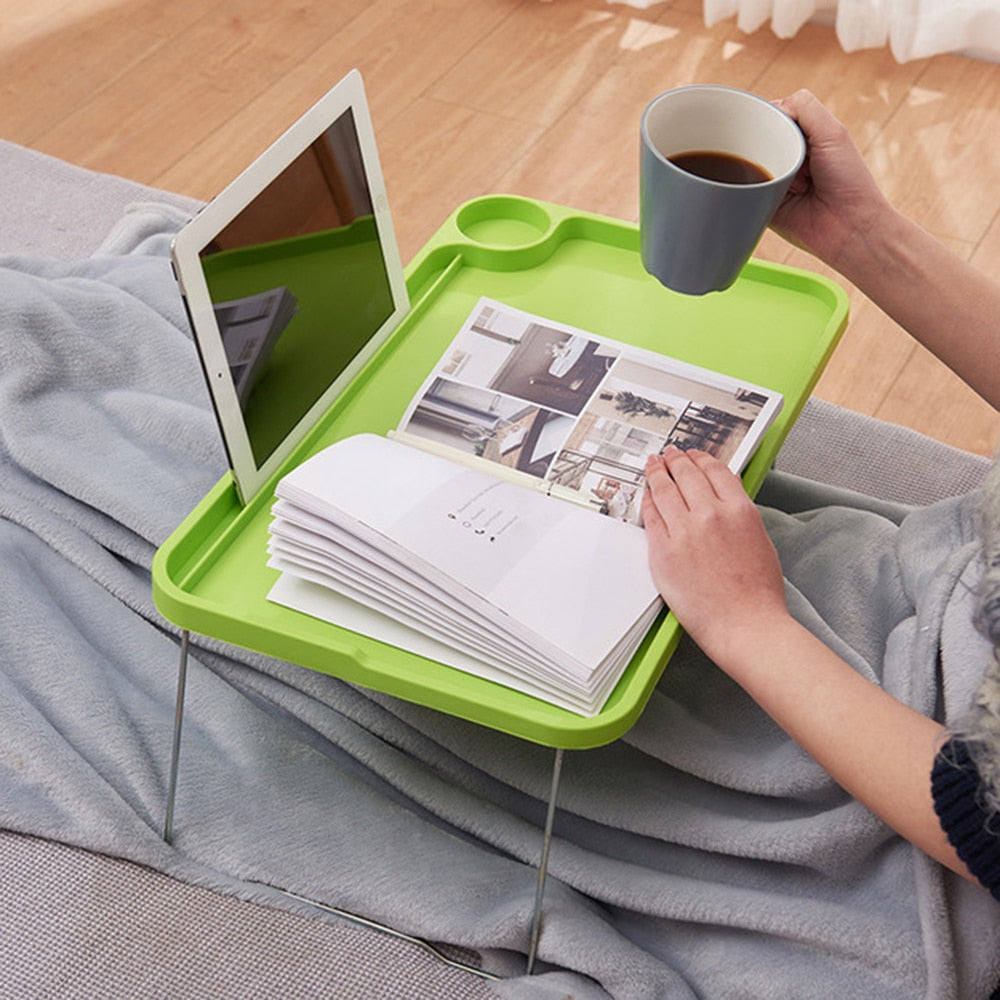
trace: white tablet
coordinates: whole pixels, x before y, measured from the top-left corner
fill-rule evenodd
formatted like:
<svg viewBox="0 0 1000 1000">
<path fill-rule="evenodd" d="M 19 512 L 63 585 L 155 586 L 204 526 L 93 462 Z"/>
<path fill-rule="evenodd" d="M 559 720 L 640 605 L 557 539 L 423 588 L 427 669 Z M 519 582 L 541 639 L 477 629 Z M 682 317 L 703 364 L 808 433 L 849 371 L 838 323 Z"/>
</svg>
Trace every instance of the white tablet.
<svg viewBox="0 0 1000 1000">
<path fill-rule="evenodd" d="M 241 501 L 246 503 L 275 472 L 334 399 L 396 327 L 409 308 L 402 266 L 392 226 L 361 76 L 354 69 L 179 232 L 173 243 L 172 258 Z"/>
</svg>

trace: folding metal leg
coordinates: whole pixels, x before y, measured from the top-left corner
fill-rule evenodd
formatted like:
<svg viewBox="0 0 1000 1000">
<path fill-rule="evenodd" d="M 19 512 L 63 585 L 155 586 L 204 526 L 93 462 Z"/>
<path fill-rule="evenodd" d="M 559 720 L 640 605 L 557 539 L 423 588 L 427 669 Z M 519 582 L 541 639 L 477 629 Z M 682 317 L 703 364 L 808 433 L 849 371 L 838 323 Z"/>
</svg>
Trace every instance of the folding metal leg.
<svg viewBox="0 0 1000 1000">
<path fill-rule="evenodd" d="M 167 844 L 172 843 L 173 833 L 173 820 L 178 773 L 186 680 L 189 641 L 190 633 L 184 629 L 181 640 L 180 655 L 170 769 L 169 773 L 163 838 Z"/>
<path fill-rule="evenodd" d="M 527 975 L 533 973 L 540 931 L 543 899 L 556 806 L 556 802 L 563 757 L 563 748 L 557 748 L 555 752 L 547 813 L 543 838 L 542 852 L 538 872 L 536 895 L 527 963 Z"/>
<path fill-rule="evenodd" d="M 542 909 L 559 783 L 564 751 L 558 747 L 555 752 L 540 861 L 538 871 L 535 900 L 527 962 L 527 973 L 532 975 L 536 957 L 541 924 Z M 178 776 L 190 633 L 184 629 L 181 640 L 171 758 L 168 782 L 163 838 L 166 843 L 172 843 L 174 814 Z"/>
</svg>

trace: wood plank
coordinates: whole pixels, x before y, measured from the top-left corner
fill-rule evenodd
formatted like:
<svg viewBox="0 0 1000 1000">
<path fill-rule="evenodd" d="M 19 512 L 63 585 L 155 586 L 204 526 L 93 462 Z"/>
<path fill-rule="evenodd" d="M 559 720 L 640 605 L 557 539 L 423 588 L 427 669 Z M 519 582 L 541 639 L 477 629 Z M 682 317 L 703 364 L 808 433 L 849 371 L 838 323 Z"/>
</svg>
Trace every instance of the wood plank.
<svg viewBox="0 0 1000 1000">
<path fill-rule="evenodd" d="M 699 0 L 446 0 L 302 1 L 290 5 L 252 0 L 8 0 L 0 14 L 0 119 L 4 137 L 83 165 L 204 198 L 210 197 L 347 70 L 358 65 L 365 77 L 401 245 L 408 258 L 461 200 L 501 189 L 634 221 L 638 202 L 638 119 L 648 99 L 673 85 L 719 81 L 777 98 L 806 83 L 846 122 L 886 191 L 901 208 L 1000 281 L 1000 162 L 988 140 L 1000 131 L 1000 66 L 951 55 L 899 66 L 885 49 L 844 54 L 829 26 L 809 24 L 792 40 L 779 40 L 766 28 L 744 35 L 731 18 L 705 29 Z M 854 289 L 851 326 L 817 391 L 826 399 L 915 427 L 954 444 L 988 454 L 998 442 L 993 414 Z M 823 271 L 815 261 L 767 233 L 757 254 Z"/>
<path fill-rule="evenodd" d="M 414 102 L 404 114 L 392 119 L 382 131 L 379 143 L 386 183 L 403 260 L 409 260 L 458 206 L 469 199 L 501 190 L 500 176 L 512 150 L 533 142 L 542 131 L 539 127 L 427 97 Z M 463 156 L 465 150 L 476 150 L 476 155 Z"/>
<path fill-rule="evenodd" d="M 845 288 L 852 303 L 848 328 L 814 392 L 824 400 L 882 419 L 907 426 L 944 442 L 983 455 L 992 456 L 1000 445 L 1000 416 L 854 286 L 801 250 L 789 249 L 783 262 L 831 277 Z M 972 247 L 947 240 L 949 247 L 967 258 Z M 772 234 L 768 239 L 779 245 L 781 241 Z"/>
<path fill-rule="evenodd" d="M 638 216 L 638 165 L 640 120 L 645 105 L 662 91 L 689 83 L 707 81 L 747 88 L 781 52 L 784 44 L 768 33 L 744 36 L 730 23 L 707 29 L 700 16 L 672 7 L 652 20 L 635 16 L 628 26 L 617 25 L 616 57 L 568 107 L 533 146 L 523 146 L 510 157 L 513 164 L 500 181 L 505 190 L 635 222 Z"/>
<path fill-rule="evenodd" d="M 872 143 L 868 151 L 869 161 L 887 194 L 897 207 L 936 235 L 976 243 L 983 238 L 988 225 L 1000 209 L 1000 156 L 996 155 L 994 139 L 1000 132 L 1000 65 L 954 56 L 941 56 L 929 61 L 901 106 Z"/>
<path fill-rule="evenodd" d="M 459 103 L 489 114 L 517 119 L 530 124 L 550 126 L 585 93 L 616 58 L 621 40 L 628 31 L 633 14 L 621 5 L 590 3 L 525 3 L 514 8 L 489 36 L 469 48 L 464 56 L 430 89 L 428 96 L 444 102 Z"/>
<path fill-rule="evenodd" d="M 1000 414 L 974 393 L 924 349 L 917 347 L 901 371 L 884 403 L 874 413 L 878 417 L 912 427 L 947 443 L 990 457 L 997 455 L 1000 445 Z M 1000 213 L 998 213 L 971 257 L 972 264 L 996 281 L 1000 281 Z"/>
<path fill-rule="evenodd" d="M 142 61 L 141 69 L 132 66 L 41 137 L 38 147 L 96 170 L 119 173 L 152 184 L 164 169 L 204 143 L 222 124 L 263 90 L 298 66 L 304 55 L 321 46 L 328 30 L 338 30 L 355 15 L 349 0 L 297 9 L 273 4 L 268 0 L 232 0 L 216 7 L 181 30 Z M 69 152 L 74 149 L 82 150 L 74 159 Z"/>
<path fill-rule="evenodd" d="M 59 18 L 56 26 L 43 34 L 33 33 L 19 44 L 4 48 L 0 81 L 0 114 L 4 138 L 58 155 L 60 148 L 77 163 L 84 146 L 81 135 L 62 147 L 48 147 L 44 136 L 76 112 L 77 107 L 105 89 L 111 79 L 128 79 L 140 73 L 143 65 L 163 44 L 163 39 L 144 30 L 143 25 L 130 22 L 112 27 L 109 15 L 103 13 L 94 18 Z"/>
<path fill-rule="evenodd" d="M 803 87 L 810 89 L 843 122 L 862 151 L 866 151 L 900 106 L 906 101 L 911 89 L 926 67 L 925 63 L 898 64 L 886 49 L 865 50 L 847 54 L 840 49 L 830 27 L 818 24 L 806 24 L 753 84 L 753 90 L 770 99 L 784 97 Z"/>
<path fill-rule="evenodd" d="M 456 0 L 416 6 L 407 0 L 380 0 L 352 18 L 314 51 L 241 106 L 224 115 L 215 114 L 211 130 L 189 153 L 163 168 L 152 183 L 203 198 L 211 197 L 347 72 L 354 67 L 362 71 L 380 149 L 385 128 L 397 117 L 409 114 L 413 102 L 426 92 L 446 67 L 459 59 L 471 39 L 485 37 L 508 13 L 508 9 Z M 425 128 L 435 130 L 437 122 L 424 119 Z M 420 51 L 420 59 L 406 58 L 411 51 Z"/>
<path fill-rule="evenodd" d="M 1000 415 L 921 346 L 915 345 L 912 353 L 894 381 L 891 394 L 873 413 L 878 418 L 910 427 L 943 442 L 989 457 L 996 455 L 1000 440 Z"/>
</svg>

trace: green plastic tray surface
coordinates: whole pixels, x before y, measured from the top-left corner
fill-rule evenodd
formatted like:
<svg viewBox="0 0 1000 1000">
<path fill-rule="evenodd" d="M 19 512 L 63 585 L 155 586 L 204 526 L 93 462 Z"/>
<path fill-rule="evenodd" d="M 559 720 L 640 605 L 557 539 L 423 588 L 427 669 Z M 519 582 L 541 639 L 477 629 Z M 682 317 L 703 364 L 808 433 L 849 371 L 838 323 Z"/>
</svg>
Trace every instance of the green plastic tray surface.
<svg viewBox="0 0 1000 1000">
<path fill-rule="evenodd" d="M 285 467 L 245 507 L 240 505 L 231 477 L 224 476 L 157 552 L 153 568 L 153 597 L 164 616 L 183 628 L 302 665 L 546 745 L 573 748 L 595 747 L 618 738 L 635 723 L 679 640 L 682 630 L 667 612 L 651 630 L 599 716 L 587 719 L 530 697 L 275 605 L 265 599 L 278 574 L 266 566 L 266 542 L 274 484 L 286 470 L 314 451 L 352 433 L 389 431 L 481 295 L 622 342 L 665 353 L 782 392 L 786 404 L 743 475 L 747 491 L 755 494 L 847 324 L 847 297 L 838 285 L 813 273 L 752 260 L 729 291 L 691 298 L 668 291 L 642 269 L 635 225 L 511 196 L 492 196 L 469 202 L 454 212 L 406 270 L 412 310 L 392 337 L 318 423 Z"/>
</svg>

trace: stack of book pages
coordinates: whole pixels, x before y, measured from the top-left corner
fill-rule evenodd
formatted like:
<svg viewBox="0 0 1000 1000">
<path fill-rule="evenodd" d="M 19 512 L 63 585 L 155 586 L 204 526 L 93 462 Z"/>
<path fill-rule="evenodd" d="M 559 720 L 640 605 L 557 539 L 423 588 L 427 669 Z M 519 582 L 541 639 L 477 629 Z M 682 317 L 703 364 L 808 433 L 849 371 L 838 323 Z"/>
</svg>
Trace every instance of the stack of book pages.
<svg viewBox="0 0 1000 1000">
<path fill-rule="evenodd" d="M 288 474 L 279 484 L 270 529 L 270 564 L 283 572 L 270 599 L 341 626 L 535 696 L 584 716 L 598 713 L 663 605 L 648 570 L 646 543 L 642 529 L 387 438 L 361 434 L 328 447 Z"/>
<path fill-rule="evenodd" d="M 709 451 L 739 473 L 782 406 L 781 394 L 659 354 L 627 345 L 484 298 L 476 305 L 412 399 L 390 438 L 367 434 L 337 442 L 291 471 L 279 483 L 270 536 L 270 563 L 282 574 L 269 599 L 383 642 L 512 687 L 583 715 L 597 715 L 662 606 L 650 575 L 641 512 L 646 460 L 670 444 Z"/>
</svg>

